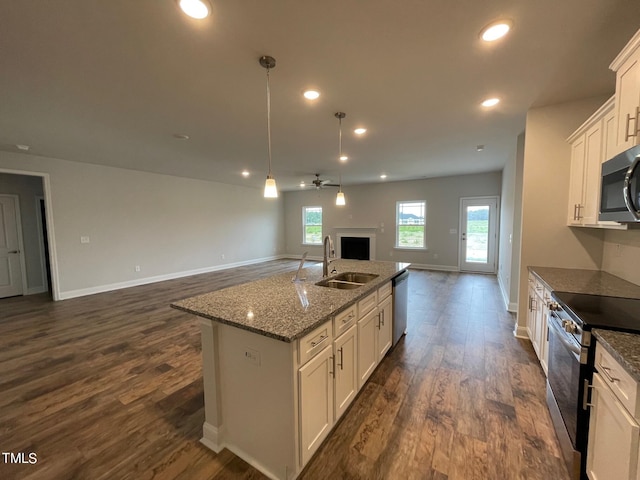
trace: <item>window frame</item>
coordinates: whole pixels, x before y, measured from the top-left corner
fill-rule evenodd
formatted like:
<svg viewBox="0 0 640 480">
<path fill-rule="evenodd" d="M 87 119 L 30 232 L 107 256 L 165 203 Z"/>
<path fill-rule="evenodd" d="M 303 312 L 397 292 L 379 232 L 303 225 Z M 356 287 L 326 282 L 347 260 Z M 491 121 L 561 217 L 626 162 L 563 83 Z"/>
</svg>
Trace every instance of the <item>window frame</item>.
<svg viewBox="0 0 640 480">
<path fill-rule="evenodd" d="M 323 220 L 322 218 L 323 210 L 322 206 L 315 205 L 317 206 L 302 206 L 302 245 L 318 246 L 322 246 L 322 236 Z M 317 226 L 320 225 L 320 238 L 317 243 L 313 242 L 307 242 L 307 226 Z M 308 210 L 313 209 L 320 210 L 320 224 L 306 224 L 307 214 Z"/>
<path fill-rule="evenodd" d="M 398 250 L 408 250 L 412 251 L 421 250 L 427 250 L 426 237 L 426 216 L 427 204 L 426 200 L 404 200 L 396 202 L 395 244 L 394 248 Z M 417 224 L 416 226 L 423 226 L 422 237 L 422 245 L 418 246 L 400 245 L 400 226 L 405 226 L 408 224 L 400 225 L 400 214 L 401 206 L 406 204 L 422 204 L 423 216 L 423 220 L 421 224 Z"/>
</svg>

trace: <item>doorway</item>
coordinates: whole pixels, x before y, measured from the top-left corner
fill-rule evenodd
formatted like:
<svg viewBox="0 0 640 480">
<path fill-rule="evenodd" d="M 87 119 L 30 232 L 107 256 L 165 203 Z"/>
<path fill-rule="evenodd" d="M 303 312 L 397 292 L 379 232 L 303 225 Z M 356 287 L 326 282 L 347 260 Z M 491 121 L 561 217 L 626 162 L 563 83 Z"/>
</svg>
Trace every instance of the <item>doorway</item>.
<svg viewBox="0 0 640 480">
<path fill-rule="evenodd" d="M 25 290 L 25 273 L 23 247 L 21 232 L 21 223 L 18 195 L 10 195 L 0 194 L 0 298 L 22 295 Z"/>
<path fill-rule="evenodd" d="M 460 220 L 459 265 L 461 271 L 487 273 L 496 273 L 496 269 L 498 197 L 492 196 L 488 197 L 464 197 L 460 199 Z"/>
</svg>

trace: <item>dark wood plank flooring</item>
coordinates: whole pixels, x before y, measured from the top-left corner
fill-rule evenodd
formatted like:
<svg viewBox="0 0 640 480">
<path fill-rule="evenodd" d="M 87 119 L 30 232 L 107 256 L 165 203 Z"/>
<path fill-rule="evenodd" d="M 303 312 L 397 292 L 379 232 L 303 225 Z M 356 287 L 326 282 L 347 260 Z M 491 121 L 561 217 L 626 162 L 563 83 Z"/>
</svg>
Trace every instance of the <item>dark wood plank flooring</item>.
<svg viewBox="0 0 640 480">
<path fill-rule="evenodd" d="M 204 415 L 198 318 L 169 308 L 172 301 L 296 268 L 298 261 L 282 260 L 53 303 L 44 295 L 0 299 L 0 452 L 37 453 L 37 464 L 11 464 L 0 455 L 0 479 L 265 479 L 263 475 L 226 450 L 217 455 L 199 443 Z M 544 400 L 544 376 L 529 342 L 513 338 L 514 317 L 504 310 L 495 276 L 413 271 L 410 278 L 409 335 L 386 357 L 300 478 L 311 479 L 567 479 Z"/>
</svg>

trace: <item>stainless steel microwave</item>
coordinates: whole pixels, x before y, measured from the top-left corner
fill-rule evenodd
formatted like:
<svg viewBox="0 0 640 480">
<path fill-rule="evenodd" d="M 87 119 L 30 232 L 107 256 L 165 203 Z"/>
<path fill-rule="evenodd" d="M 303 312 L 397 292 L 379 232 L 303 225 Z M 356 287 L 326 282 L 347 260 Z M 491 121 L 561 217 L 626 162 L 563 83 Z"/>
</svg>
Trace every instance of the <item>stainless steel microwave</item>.
<svg viewBox="0 0 640 480">
<path fill-rule="evenodd" d="M 614 221 L 622 223 L 640 222 L 640 145 L 623 152 L 602 164 L 600 206 L 598 220 L 603 221 Z"/>
</svg>

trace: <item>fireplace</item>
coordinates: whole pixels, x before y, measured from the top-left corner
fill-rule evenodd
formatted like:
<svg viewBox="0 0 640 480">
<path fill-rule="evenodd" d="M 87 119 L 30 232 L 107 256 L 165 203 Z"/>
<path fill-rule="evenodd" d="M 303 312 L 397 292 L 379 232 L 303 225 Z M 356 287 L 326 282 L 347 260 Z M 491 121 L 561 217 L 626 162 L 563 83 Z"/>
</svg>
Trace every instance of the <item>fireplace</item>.
<svg viewBox="0 0 640 480">
<path fill-rule="evenodd" d="M 337 250 L 337 256 L 344 259 L 373 260 L 375 259 L 375 234 L 368 234 L 360 232 L 343 232 L 337 234 L 336 238 L 337 242 L 336 248 Z"/>
</svg>

